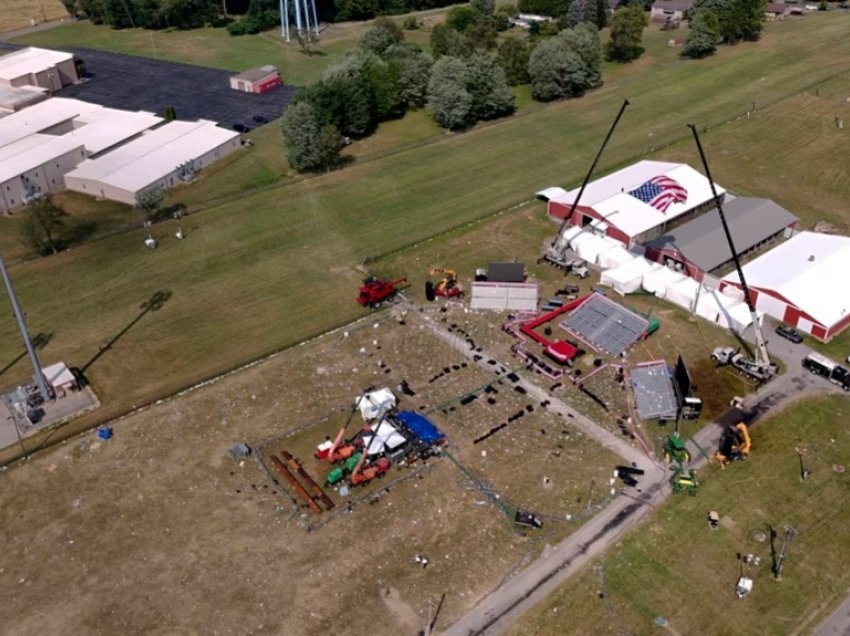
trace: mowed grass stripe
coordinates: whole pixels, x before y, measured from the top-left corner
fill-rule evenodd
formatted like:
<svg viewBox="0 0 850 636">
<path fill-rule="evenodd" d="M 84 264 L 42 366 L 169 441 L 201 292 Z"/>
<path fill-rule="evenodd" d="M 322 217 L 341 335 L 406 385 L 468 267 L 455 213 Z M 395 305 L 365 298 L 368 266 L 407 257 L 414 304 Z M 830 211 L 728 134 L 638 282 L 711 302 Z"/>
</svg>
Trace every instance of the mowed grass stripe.
<svg viewBox="0 0 850 636">
<path fill-rule="evenodd" d="M 838 70 L 850 44 L 844 37 L 848 16 L 830 14 L 773 28 L 762 43 L 723 49 L 718 58 L 699 62 L 668 62 L 644 72 L 645 81 L 623 81 L 576 100 L 459 135 L 448 135 L 432 144 L 257 194 L 186 218 L 187 241 L 168 240 L 175 227 L 155 228 L 166 235 L 160 248 L 152 252 L 141 247 L 141 231 L 111 238 L 59 256 L 12 268 L 33 332 L 56 333 L 42 354 L 46 362 L 62 359 L 80 366 L 139 314 L 138 304 L 160 289 L 174 294 L 162 309 L 145 316 L 90 368 L 91 377 L 105 404 L 99 418 L 147 401 L 362 315 L 354 300 L 358 275 L 353 267 L 368 258 L 420 241 L 528 198 L 541 186 L 578 183 L 623 98 L 634 101 L 616 134 L 599 172 L 646 153 L 651 131 L 657 140 L 686 135 L 685 122 L 723 122 L 741 112 L 753 97 L 752 79 L 760 76 L 759 96 L 786 95 Z M 0 360 L 14 359 L 22 350 L 11 320 L 0 325 Z M 3 377 L 4 383 L 20 382 L 29 375 L 21 362 Z M 705 140 L 715 158 L 722 152 L 711 134 Z"/>
</svg>

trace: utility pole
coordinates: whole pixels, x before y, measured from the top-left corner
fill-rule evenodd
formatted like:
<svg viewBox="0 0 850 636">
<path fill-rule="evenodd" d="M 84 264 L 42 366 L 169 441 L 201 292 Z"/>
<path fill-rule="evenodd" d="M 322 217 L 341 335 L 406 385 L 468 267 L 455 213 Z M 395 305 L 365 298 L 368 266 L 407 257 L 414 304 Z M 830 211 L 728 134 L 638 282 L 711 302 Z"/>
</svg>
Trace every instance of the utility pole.
<svg viewBox="0 0 850 636">
<path fill-rule="evenodd" d="M 51 395 L 47 387 L 40 363 L 26 327 L 24 315 L 19 305 L 9 276 L 1 254 L 0 257 L 0 272 L 4 281 L 21 334 L 34 371 L 35 380 L 42 397 L 46 401 L 51 400 Z"/>
</svg>

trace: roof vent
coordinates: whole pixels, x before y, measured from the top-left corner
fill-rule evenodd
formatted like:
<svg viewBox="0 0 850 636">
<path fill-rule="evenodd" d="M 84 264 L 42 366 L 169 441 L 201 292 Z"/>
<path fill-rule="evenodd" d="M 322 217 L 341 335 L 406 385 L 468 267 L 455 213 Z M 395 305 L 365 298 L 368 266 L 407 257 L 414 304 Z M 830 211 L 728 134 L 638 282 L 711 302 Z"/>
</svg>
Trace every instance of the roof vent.
<svg viewBox="0 0 850 636">
<path fill-rule="evenodd" d="M 815 257 L 813 254 L 809 256 L 808 260 L 809 262 L 813 262 L 815 261 Z"/>
</svg>

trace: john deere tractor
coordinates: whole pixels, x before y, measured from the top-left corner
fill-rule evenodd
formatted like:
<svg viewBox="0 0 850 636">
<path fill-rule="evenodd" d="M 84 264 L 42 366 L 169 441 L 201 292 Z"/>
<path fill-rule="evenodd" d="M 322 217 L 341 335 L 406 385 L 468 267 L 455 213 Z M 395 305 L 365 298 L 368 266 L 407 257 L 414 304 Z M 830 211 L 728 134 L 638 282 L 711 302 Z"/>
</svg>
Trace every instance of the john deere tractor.
<svg viewBox="0 0 850 636">
<path fill-rule="evenodd" d="M 667 436 L 665 445 L 663 451 L 666 463 L 676 462 L 680 464 L 690 462 L 691 456 L 684 443 L 676 433 L 672 433 Z"/>
</svg>

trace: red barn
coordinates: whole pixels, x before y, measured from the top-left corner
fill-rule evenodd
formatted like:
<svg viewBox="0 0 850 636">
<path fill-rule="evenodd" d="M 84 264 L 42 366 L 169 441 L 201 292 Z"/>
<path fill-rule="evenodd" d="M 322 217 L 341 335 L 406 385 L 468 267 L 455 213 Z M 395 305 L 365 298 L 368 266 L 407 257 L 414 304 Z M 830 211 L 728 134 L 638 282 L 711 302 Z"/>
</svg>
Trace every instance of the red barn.
<svg viewBox="0 0 850 636">
<path fill-rule="evenodd" d="M 258 94 L 264 93 L 282 84 L 281 78 L 278 72 L 274 66 L 269 65 L 258 68 L 251 69 L 230 78 L 230 85 L 232 89 L 240 91 Z"/>
</svg>

